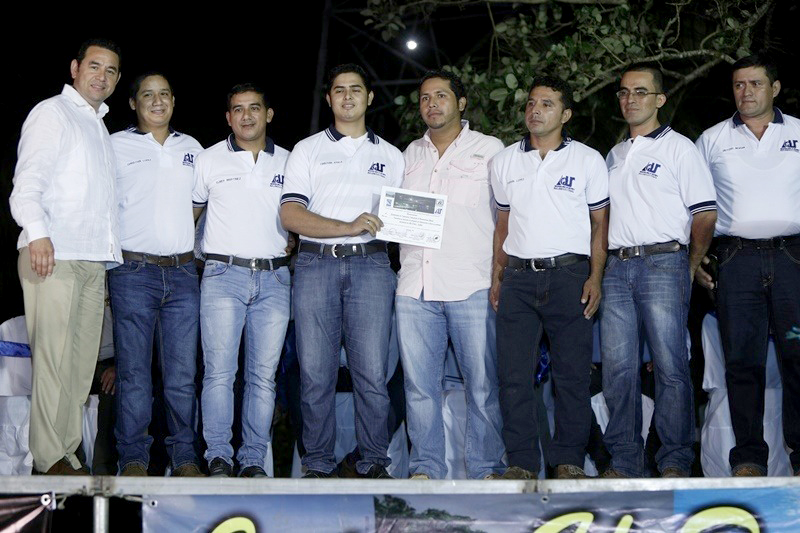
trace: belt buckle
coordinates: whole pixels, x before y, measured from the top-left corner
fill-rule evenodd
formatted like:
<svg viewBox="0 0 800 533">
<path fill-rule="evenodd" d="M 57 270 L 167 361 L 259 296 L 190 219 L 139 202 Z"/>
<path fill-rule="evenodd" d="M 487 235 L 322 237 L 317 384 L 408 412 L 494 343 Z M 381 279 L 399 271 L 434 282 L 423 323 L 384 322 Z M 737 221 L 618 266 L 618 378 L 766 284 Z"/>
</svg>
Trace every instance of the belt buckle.
<svg viewBox="0 0 800 533">
<path fill-rule="evenodd" d="M 337 254 L 337 250 L 340 245 L 339 244 L 335 244 L 331 246 L 331 255 L 335 258 L 339 258 L 339 256 Z"/>
<path fill-rule="evenodd" d="M 632 246 L 634 247 L 625 248 L 621 249 L 620 253 L 620 257 L 623 261 L 635 257 L 640 257 L 642 254 L 642 246 Z M 626 250 L 632 250 L 632 252 L 626 253 Z"/>
<path fill-rule="evenodd" d="M 258 261 L 257 258 L 251 258 L 250 263 L 250 269 L 252 270 L 256 270 Z"/>
<path fill-rule="evenodd" d="M 539 272 L 545 270 L 544 268 L 537 268 L 535 265 L 535 263 L 536 259 L 530 259 L 529 262 L 530 267 L 532 271 L 537 272 Z"/>
</svg>

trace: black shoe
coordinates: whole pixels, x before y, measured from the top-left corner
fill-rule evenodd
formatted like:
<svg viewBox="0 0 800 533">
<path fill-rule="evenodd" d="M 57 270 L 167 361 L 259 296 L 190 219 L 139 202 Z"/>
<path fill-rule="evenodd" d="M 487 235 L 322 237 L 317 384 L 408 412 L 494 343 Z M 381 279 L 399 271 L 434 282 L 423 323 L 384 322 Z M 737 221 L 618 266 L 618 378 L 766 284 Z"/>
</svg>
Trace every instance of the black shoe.
<svg viewBox="0 0 800 533">
<path fill-rule="evenodd" d="M 209 477 L 231 477 L 232 473 L 232 466 L 224 460 L 220 458 L 214 458 L 209 465 Z"/>
<path fill-rule="evenodd" d="M 383 466 L 377 464 L 373 464 L 366 473 L 361 475 L 362 478 L 373 479 L 394 479 L 386 470 Z"/>
<path fill-rule="evenodd" d="M 316 479 L 335 478 L 339 478 L 335 470 L 331 472 L 324 472 L 316 470 L 309 470 L 301 477 L 304 479 Z"/>
<path fill-rule="evenodd" d="M 252 465 L 244 468 L 239 473 L 239 477 L 248 478 L 267 478 L 269 477 L 265 470 L 260 466 L 256 465 Z"/>
</svg>

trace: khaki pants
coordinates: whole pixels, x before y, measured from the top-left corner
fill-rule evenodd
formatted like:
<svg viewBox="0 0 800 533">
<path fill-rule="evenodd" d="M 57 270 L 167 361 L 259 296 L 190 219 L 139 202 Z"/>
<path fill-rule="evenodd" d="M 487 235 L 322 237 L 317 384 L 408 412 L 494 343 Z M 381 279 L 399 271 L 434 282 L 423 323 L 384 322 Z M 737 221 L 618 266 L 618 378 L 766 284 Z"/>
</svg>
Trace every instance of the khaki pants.
<svg viewBox="0 0 800 533">
<path fill-rule="evenodd" d="M 51 277 L 41 278 L 31 268 L 29 251 L 26 247 L 20 250 L 18 269 L 23 291 L 26 320 L 32 355 L 32 388 L 29 445 L 37 471 L 45 472 L 63 457 L 67 457 L 75 468 L 81 466 L 73 454 L 82 441 L 82 407 L 88 396 L 98 355 L 104 307 L 104 285 L 105 265 L 99 262 L 57 260 Z"/>
</svg>

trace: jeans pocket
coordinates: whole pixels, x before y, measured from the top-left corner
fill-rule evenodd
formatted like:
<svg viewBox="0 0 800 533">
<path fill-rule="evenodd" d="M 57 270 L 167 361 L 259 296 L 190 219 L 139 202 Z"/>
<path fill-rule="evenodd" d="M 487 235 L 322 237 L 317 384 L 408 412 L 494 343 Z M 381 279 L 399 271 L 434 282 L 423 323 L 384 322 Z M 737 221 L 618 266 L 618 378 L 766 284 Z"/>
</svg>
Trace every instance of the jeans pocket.
<svg viewBox="0 0 800 533">
<path fill-rule="evenodd" d="M 114 275 L 125 274 L 130 274 L 139 272 L 144 266 L 144 262 L 134 261 L 128 261 L 109 271 L 109 273 Z"/>
<path fill-rule="evenodd" d="M 370 261 L 372 261 L 375 265 L 383 267 L 390 267 L 390 261 L 386 252 L 376 252 L 367 255 Z"/>
<path fill-rule="evenodd" d="M 214 260 L 206 260 L 205 266 L 203 274 L 203 278 L 206 279 L 212 277 L 217 276 L 227 271 L 229 267 L 229 264 Z"/>
<path fill-rule="evenodd" d="M 287 286 L 287 287 L 291 285 L 291 278 L 290 273 L 288 267 L 281 267 L 271 272 L 275 280 L 282 285 Z"/>
<path fill-rule="evenodd" d="M 570 265 L 564 267 L 563 266 L 561 270 L 572 277 L 579 279 L 584 280 L 588 279 L 589 273 L 589 261 L 580 261 L 580 262 Z"/>
<path fill-rule="evenodd" d="M 722 268 L 733 259 L 736 255 L 738 251 L 738 246 L 734 244 L 730 244 L 724 247 L 720 247 L 717 251 L 718 261 L 718 269 Z"/>
<path fill-rule="evenodd" d="M 199 277 L 197 272 L 197 268 L 194 262 L 192 262 L 178 267 L 181 272 L 190 278 L 195 279 Z"/>
<path fill-rule="evenodd" d="M 301 267 L 300 268 L 309 266 L 311 264 L 318 258 L 319 254 L 310 252 L 299 252 L 295 264 L 295 268 Z"/>
<path fill-rule="evenodd" d="M 790 246 L 786 246 L 782 249 L 784 253 L 789 259 L 791 261 L 796 264 L 800 264 L 800 245 L 792 245 Z"/>
<path fill-rule="evenodd" d="M 608 255 L 607 257 L 606 264 L 604 268 L 604 274 L 606 274 L 610 272 L 620 261 L 620 259 L 613 255 Z"/>
<path fill-rule="evenodd" d="M 648 265 L 658 270 L 677 271 L 684 267 L 684 261 L 681 261 L 683 252 L 673 252 L 671 253 L 666 253 L 649 255 L 645 258 Z"/>
</svg>

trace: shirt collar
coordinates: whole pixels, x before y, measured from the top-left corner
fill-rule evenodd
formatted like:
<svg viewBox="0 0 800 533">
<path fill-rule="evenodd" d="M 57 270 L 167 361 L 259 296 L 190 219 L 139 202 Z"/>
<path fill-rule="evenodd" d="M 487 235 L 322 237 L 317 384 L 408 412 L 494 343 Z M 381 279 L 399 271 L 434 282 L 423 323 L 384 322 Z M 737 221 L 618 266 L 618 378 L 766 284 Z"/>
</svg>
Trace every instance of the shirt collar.
<svg viewBox="0 0 800 533">
<path fill-rule="evenodd" d="M 88 103 L 72 85 L 65 84 L 61 94 L 65 96 L 76 105 L 82 107 L 87 107 L 95 112 L 94 108 Z M 104 101 L 96 112 L 99 118 L 103 118 L 108 113 L 109 109 L 108 105 Z"/>
<path fill-rule="evenodd" d="M 659 138 L 671 130 L 671 126 L 668 124 L 664 124 L 654 130 L 648 134 L 641 136 L 646 138 L 657 139 Z M 629 130 L 626 136 L 623 141 L 631 140 L 630 132 Z"/>
<path fill-rule="evenodd" d="M 227 144 L 229 151 L 235 152 L 246 151 L 239 146 L 235 141 L 235 136 L 232 132 L 227 139 Z M 270 155 L 274 155 L 274 147 L 275 149 L 274 141 L 270 137 L 266 137 L 266 143 L 265 147 L 262 151 Z"/>
<path fill-rule="evenodd" d="M 468 120 L 463 119 L 460 121 L 461 125 L 461 130 L 455 139 L 454 138 L 453 144 L 457 146 L 462 138 L 467 135 L 470 129 Z M 427 129 L 422 138 L 429 143 L 433 144 L 430 138 L 430 129 Z"/>
<path fill-rule="evenodd" d="M 130 125 L 126 130 L 126 131 L 140 135 L 145 135 L 150 132 L 145 132 L 138 129 L 136 125 Z M 178 137 L 182 134 L 176 131 L 170 126 L 169 129 L 170 136 Z"/>
<path fill-rule="evenodd" d="M 334 124 L 331 124 L 325 131 L 327 135 L 332 141 L 337 142 L 346 136 L 335 129 Z M 370 127 L 366 127 L 367 133 L 367 137 L 370 142 L 374 144 L 378 144 L 378 138 Z"/>
<path fill-rule="evenodd" d="M 522 138 L 520 147 L 522 151 L 527 152 L 531 151 L 535 149 L 530 141 L 530 137 L 531 136 L 527 135 Z M 553 151 L 558 151 L 566 147 L 573 139 L 566 134 L 562 132 L 562 143 Z"/>
<path fill-rule="evenodd" d="M 783 113 L 777 107 L 773 107 L 774 117 L 771 123 L 782 124 L 784 123 Z M 734 128 L 744 124 L 738 111 L 734 113 L 732 118 L 734 126 Z"/>
</svg>

